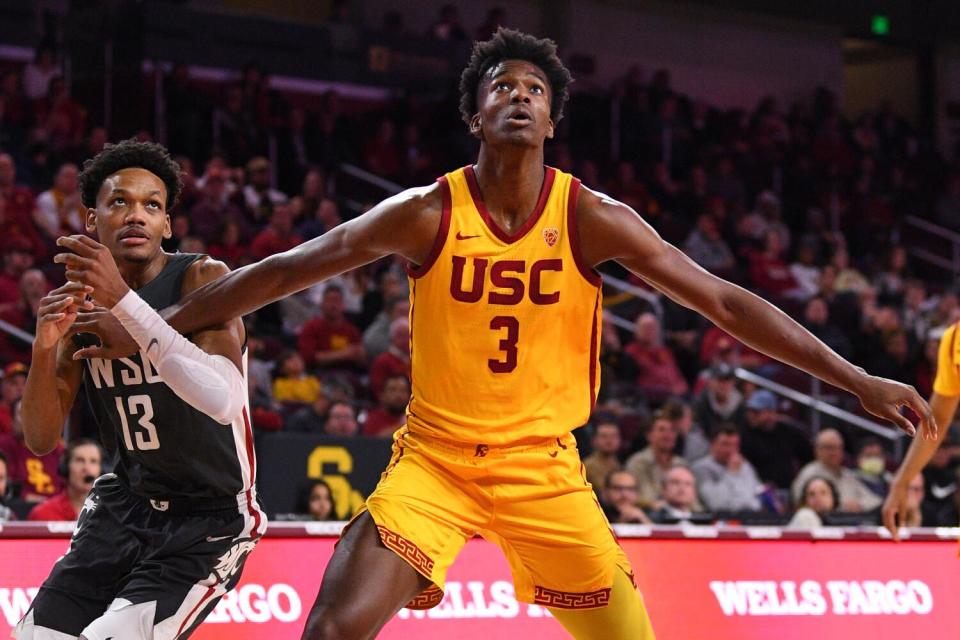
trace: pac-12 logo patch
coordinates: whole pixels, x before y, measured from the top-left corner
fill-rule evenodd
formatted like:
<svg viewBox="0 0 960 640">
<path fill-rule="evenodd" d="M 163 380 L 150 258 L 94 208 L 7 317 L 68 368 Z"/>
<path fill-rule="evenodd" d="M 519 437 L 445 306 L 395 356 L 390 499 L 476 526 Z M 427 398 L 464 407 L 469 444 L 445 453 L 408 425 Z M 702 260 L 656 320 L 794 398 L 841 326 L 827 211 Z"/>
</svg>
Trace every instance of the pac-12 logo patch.
<svg viewBox="0 0 960 640">
<path fill-rule="evenodd" d="M 549 228 L 545 228 L 543 232 L 543 236 L 546 243 L 549 247 L 553 247 L 557 242 L 559 238 L 559 230 L 555 228 L 551 227 Z"/>
</svg>

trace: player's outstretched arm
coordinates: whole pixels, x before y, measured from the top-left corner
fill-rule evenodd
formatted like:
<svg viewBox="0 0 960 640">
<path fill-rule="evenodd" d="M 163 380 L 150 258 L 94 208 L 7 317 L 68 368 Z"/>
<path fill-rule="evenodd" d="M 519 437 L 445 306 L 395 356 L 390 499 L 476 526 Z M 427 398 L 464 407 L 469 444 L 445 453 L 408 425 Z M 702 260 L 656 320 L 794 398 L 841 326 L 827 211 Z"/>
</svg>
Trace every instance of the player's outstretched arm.
<svg viewBox="0 0 960 640">
<path fill-rule="evenodd" d="M 82 379 L 82 363 L 73 361 L 71 357 L 75 349 L 66 333 L 77 317 L 77 312 L 86 305 L 81 301 L 89 289 L 82 285 L 70 282 L 52 291 L 41 300 L 38 313 L 35 339 L 32 350 L 32 359 L 21 404 L 21 420 L 23 424 L 25 442 L 30 450 L 37 455 L 43 455 L 53 450 L 60 439 L 64 423 L 74 401 Z"/>
<path fill-rule="evenodd" d="M 871 376 L 841 357 L 779 309 L 755 295 L 702 269 L 678 249 L 666 242 L 630 208 L 601 194 L 583 188 L 579 199 L 577 212 L 582 254 L 589 265 L 615 260 L 662 291 L 676 301 L 701 313 L 721 328 L 753 348 L 858 396 L 867 411 L 894 424 L 912 436 L 916 431 L 908 419 L 899 413 L 899 407 L 908 406 L 920 416 L 922 432 L 929 438 L 936 434 L 936 424 L 928 405 L 912 387 L 890 380 Z"/>
<path fill-rule="evenodd" d="M 365 265 L 387 255 L 397 254 L 419 265 L 429 254 L 437 235 L 442 211 L 441 197 L 437 185 L 406 190 L 382 202 L 366 213 L 290 250 L 237 270 L 198 289 L 164 312 L 164 317 L 180 332 L 187 333 L 244 315 L 328 278 Z"/>
</svg>

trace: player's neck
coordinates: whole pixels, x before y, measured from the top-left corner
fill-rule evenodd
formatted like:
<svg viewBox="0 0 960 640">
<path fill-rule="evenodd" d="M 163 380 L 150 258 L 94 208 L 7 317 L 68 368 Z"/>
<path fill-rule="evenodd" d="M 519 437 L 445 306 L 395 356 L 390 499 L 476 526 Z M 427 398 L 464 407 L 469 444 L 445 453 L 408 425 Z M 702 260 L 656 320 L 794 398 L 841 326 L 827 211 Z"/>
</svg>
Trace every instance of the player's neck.
<svg viewBox="0 0 960 640">
<path fill-rule="evenodd" d="M 523 225 L 535 207 L 542 188 L 545 172 L 542 147 L 518 147 L 494 148 L 486 144 L 482 144 L 475 168 L 476 177 L 485 206 L 495 220 L 504 230 L 511 232 Z"/>
<path fill-rule="evenodd" d="M 136 290 L 145 285 L 157 277 L 166 265 L 168 260 L 168 253 L 161 251 L 157 257 L 145 263 L 120 260 L 117 263 L 118 269 L 123 280 L 131 289 Z"/>
</svg>

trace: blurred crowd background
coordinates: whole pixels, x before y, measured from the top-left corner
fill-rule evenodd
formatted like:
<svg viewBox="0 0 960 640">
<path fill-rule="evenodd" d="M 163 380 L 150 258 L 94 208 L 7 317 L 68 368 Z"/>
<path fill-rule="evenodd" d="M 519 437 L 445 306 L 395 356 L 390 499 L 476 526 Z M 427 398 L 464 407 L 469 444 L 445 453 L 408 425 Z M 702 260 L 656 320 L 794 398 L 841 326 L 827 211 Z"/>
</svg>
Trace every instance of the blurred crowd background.
<svg viewBox="0 0 960 640">
<path fill-rule="evenodd" d="M 578 81 L 545 161 L 628 205 L 700 265 L 771 300 L 835 350 L 871 373 L 899 380 L 930 396 L 941 332 L 960 317 L 952 270 L 916 257 L 930 246 L 911 233 L 918 218 L 945 234 L 960 229 L 960 167 L 955 154 L 919 119 L 900 112 L 890 101 L 878 101 L 851 115 L 833 87 L 799 87 L 788 101 L 772 89 L 747 108 L 713 100 L 709 81 L 697 92 L 675 86 L 671 68 L 632 63 L 609 82 L 597 81 L 589 62 L 560 48 Z M 423 184 L 474 160 L 477 146 L 459 118 L 455 72 L 430 91 L 383 89 L 366 93 L 347 83 L 275 82 L 270 56 L 255 52 L 220 74 L 171 53 L 169 65 L 143 64 L 132 82 L 112 90 L 141 94 L 110 126 L 102 103 L 72 90 L 62 32 L 67 16 L 43 12 L 29 58 L 0 55 L 0 319 L 11 332 L 0 331 L 0 452 L 0 494 L 31 503 L 59 495 L 81 500 L 102 463 L 95 425 L 80 400 L 70 421 L 70 439 L 91 438 L 38 459 L 23 446 L 17 406 L 31 357 L 30 338 L 40 298 L 63 281 L 62 269 L 51 262 L 57 236 L 85 232 L 77 179 L 83 163 L 110 142 L 130 136 L 164 143 L 182 166 L 185 190 L 173 211 L 168 251 L 206 252 L 236 268 L 301 244 L 360 214 L 397 189 Z M 600 270 L 620 285 L 605 288 L 601 394 L 591 423 L 577 433 L 589 478 L 614 522 L 766 521 L 802 527 L 874 522 L 896 460 L 894 443 L 846 422 L 819 415 L 738 375 L 744 370 L 864 416 L 854 399 L 755 352 L 693 312 L 674 303 L 613 263 Z M 323 434 L 340 438 L 388 438 L 402 422 L 409 395 L 408 286 L 402 261 L 389 258 L 323 283 L 247 317 L 251 405 L 259 442 L 284 433 Z M 411 24 L 402 8 L 386 10 L 374 31 L 383 42 L 411 42 L 465 59 L 470 43 L 512 23 L 509 6 L 489 8 L 482 22 L 461 21 L 457 5 L 444 5 L 429 24 Z M 950 437 L 912 489 L 911 525 L 955 526 L 958 520 L 956 484 L 960 442 Z M 330 485 L 315 479 L 297 489 L 296 512 L 320 520 L 335 514 Z M 356 12 L 349 2 L 330 3 L 326 26 L 349 28 Z"/>
</svg>

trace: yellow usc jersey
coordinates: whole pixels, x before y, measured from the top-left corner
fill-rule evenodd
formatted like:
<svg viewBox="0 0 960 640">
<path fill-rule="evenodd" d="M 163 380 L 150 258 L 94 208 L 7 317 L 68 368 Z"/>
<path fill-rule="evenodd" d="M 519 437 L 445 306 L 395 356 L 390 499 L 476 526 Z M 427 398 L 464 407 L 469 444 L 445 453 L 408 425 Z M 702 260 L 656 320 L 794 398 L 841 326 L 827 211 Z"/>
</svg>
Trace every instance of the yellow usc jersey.
<svg viewBox="0 0 960 640">
<path fill-rule="evenodd" d="M 598 360 L 601 314 L 601 280 L 599 274 L 584 263 L 580 255 L 576 223 L 576 205 L 580 182 L 570 175 L 546 166 L 542 190 L 535 208 L 526 223 L 512 235 L 499 228 L 484 205 L 473 168 L 469 166 L 440 177 L 444 211 L 434 247 L 422 266 L 409 266 L 412 398 L 408 407 L 408 428 L 414 433 L 457 442 L 497 445 L 516 444 L 558 437 L 587 422 L 600 385 Z"/>
<path fill-rule="evenodd" d="M 947 329 L 941 338 L 938 353 L 938 360 L 933 389 L 938 395 L 953 397 L 960 396 L 960 341 L 957 333 L 958 325 L 954 324 Z"/>
</svg>

